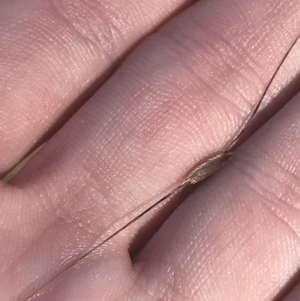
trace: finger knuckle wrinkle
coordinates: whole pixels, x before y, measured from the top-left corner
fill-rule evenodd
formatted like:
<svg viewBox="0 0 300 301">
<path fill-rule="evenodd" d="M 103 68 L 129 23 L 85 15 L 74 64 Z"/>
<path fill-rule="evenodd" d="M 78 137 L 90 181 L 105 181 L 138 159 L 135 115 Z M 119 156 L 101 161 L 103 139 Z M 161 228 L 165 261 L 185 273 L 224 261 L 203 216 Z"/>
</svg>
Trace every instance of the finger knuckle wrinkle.
<svg viewBox="0 0 300 301">
<path fill-rule="evenodd" d="M 257 154 L 253 154 L 256 158 L 256 163 L 253 164 L 253 158 L 248 160 L 244 159 L 243 165 L 239 167 L 239 170 L 247 180 L 245 182 L 252 192 L 251 194 L 258 196 L 260 204 L 279 221 L 288 228 L 290 232 L 294 235 L 296 241 L 300 242 L 300 225 L 298 221 L 299 220 L 300 206 L 300 184 L 299 186 L 300 178 L 295 169 L 276 159 L 265 151 L 261 149 L 260 152 L 262 160 L 258 160 Z"/>
<path fill-rule="evenodd" d="M 73 1 L 67 0 L 52 0 L 51 5 L 65 23 L 67 23 L 69 28 L 74 31 L 75 35 L 79 35 L 85 42 L 103 50 L 106 54 L 110 54 L 113 50 L 115 45 L 123 38 L 121 22 L 120 13 L 117 6 L 109 5 L 102 1 L 96 0 L 92 0 L 88 1 L 84 0 L 77 0 Z"/>
</svg>

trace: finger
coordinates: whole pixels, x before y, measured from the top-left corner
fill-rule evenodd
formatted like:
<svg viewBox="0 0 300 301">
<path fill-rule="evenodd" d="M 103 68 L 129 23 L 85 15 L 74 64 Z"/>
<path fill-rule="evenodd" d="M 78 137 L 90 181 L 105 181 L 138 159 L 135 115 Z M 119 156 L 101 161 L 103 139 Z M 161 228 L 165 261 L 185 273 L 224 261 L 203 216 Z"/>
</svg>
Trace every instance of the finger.
<svg viewBox="0 0 300 301">
<path fill-rule="evenodd" d="M 35 145 L 50 135 L 85 100 L 95 92 L 95 88 L 101 85 L 125 54 L 141 39 L 183 6 L 190 4 L 191 0 L 143 1 L 128 0 L 116 1 L 100 1 L 96 0 L 82 1 L 41 1 L 31 0 L 26 2 L 18 1 L 6 1 L 1 4 L 0 21 L 1 34 L 0 39 L 0 92 L 2 99 L 0 111 L 0 175 L 7 171 L 13 166 Z"/>
<path fill-rule="evenodd" d="M 210 181 L 201 186 L 170 218 L 138 257 L 135 262 L 144 273 L 136 285 L 159 295 L 163 290 L 164 296 L 176 296 L 178 286 L 182 289 L 180 293 L 184 300 L 242 300 L 272 300 L 292 285 L 299 269 L 300 227 L 299 200 L 300 188 L 300 142 L 300 93 L 237 152 L 226 168 Z M 173 275 L 166 279 L 165 274 Z"/>
<path fill-rule="evenodd" d="M 231 1 L 222 4 L 212 1 L 209 5 L 204 1 L 177 18 L 141 46 L 93 98 L 51 141 L 22 173 L 15 179 L 14 184 L 26 190 L 33 200 L 38 198 L 40 205 L 34 204 L 41 217 L 32 238 L 42 250 L 45 243 L 57 246 L 46 260 L 42 251 L 29 252 L 15 261 L 15 270 L 23 262 L 30 263 L 32 269 L 38 265 L 46 272 L 38 281 L 25 278 L 31 290 L 60 272 L 108 235 L 106 230 L 119 221 L 121 217 L 130 218 L 143 206 L 151 204 L 154 198 L 171 188 L 180 178 L 198 162 L 225 147 L 228 139 L 238 131 L 253 104 L 258 101 L 260 94 L 287 48 L 296 35 L 296 30 L 299 25 L 297 1 L 293 10 L 285 3 L 270 1 L 263 4 Z M 126 248 L 133 232 L 120 237 L 114 244 Z M 239 13 L 231 15 L 231 7 L 237 7 Z M 261 37 L 261 29 L 264 25 L 265 35 Z M 43 238 L 35 238 L 42 230 Z M 59 267 L 56 271 L 51 270 L 53 266 Z M 251 35 L 247 35 L 250 23 Z"/>
</svg>

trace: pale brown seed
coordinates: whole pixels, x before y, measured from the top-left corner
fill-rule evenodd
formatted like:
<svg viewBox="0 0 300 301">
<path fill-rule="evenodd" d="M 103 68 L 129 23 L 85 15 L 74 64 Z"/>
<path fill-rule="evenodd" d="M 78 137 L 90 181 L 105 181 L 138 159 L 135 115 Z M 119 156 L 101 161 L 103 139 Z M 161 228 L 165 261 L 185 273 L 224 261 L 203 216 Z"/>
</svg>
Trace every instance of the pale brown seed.
<svg viewBox="0 0 300 301">
<path fill-rule="evenodd" d="M 198 183 L 204 180 L 212 175 L 219 169 L 231 158 L 232 154 L 232 152 L 227 152 L 216 155 L 205 162 L 201 164 L 191 172 L 187 179 L 183 182 L 185 183 L 189 183 L 193 185 Z"/>
<path fill-rule="evenodd" d="M 84 257 L 95 249 L 99 247 L 122 231 L 149 212 L 158 205 L 163 202 L 167 200 L 176 193 L 182 188 L 189 185 L 194 185 L 206 179 L 212 175 L 218 170 L 230 159 L 232 155 L 232 151 L 242 136 L 245 132 L 253 118 L 256 114 L 270 87 L 283 63 L 299 39 L 300 37 L 300 33 L 299 33 L 281 60 L 274 72 L 263 92 L 260 99 L 254 107 L 244 125 L 238 132 L 236 136 L 225 151 L 219 154 L 213 156 L 203 163 L 194 169 L 182 183 L 175 188 L 138 215 L 125 225 L 120 228 L 107 238 L 100 243 L 94 248 L 85 255 Z"/>
</svg>

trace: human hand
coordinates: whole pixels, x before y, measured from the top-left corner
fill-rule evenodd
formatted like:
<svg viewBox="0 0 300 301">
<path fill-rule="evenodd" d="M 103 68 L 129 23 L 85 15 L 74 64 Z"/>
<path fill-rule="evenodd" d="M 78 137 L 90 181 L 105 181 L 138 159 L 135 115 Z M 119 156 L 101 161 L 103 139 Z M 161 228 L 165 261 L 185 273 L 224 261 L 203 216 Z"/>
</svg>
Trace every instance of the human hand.
<svg viewBox="0 0 300 301">
<path fill-rule="evenodd" d="M 299 244 L 300 224 L 299 204 L 300 150 L 300 95 L 290 100 L 297 90 L 294 79 L 299 72 L 300 47 L 296 45 L 270 90 L 264 109 L 254 126 L 262 125 L 281 104 L 288 103 L 239 148 L 230 162 L 214 176 L 200 186 L 168 217 L 177 204 L 175 199 L 151 213 L 104 245 L 85 256 L 95 246 L 110 234 L 177 185 L 192 168 L 212 155 L 224 150 L 242 126 L 280 61 L 300 30 L 300 2 L 295 0 L 239 1 L 235 0 L 187 1 L 182 0 L 122 1 L 97 0 L 75 1 L 60 0 L 40 1 L 1 1 L 0 67 L 1 81 L 0 133 L 1 141 L 0 171 L 3 175 L 37 144 L 56 133 L 21 172 L 8 184 L 1 183 L 0 228 L 0 300 L 26 300 L 30 295 L 35 300 L 125 300 L 271 300 L 279 298 L 291 301 L 300 299 L 300 289 L 297 276 L 300 260 Z M 155 34 L 145 37 L 157 28 Z M 129 57 L 119 66 L 130 51 Z M 85 102 L 84 106 L 74 113 Z"/>
</svg>

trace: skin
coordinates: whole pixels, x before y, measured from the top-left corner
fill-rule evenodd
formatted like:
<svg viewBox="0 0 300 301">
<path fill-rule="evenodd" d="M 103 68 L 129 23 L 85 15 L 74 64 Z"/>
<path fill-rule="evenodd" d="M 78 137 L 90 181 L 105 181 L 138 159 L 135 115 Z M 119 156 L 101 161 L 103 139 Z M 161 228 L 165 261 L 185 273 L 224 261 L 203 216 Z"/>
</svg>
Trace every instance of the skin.
<svg viewBox="0 0 300 301">
<path fill-rule="evenodd" d="M 205 0 L 201 1 L 167 0 L 140 1 L 128 0 L 110 1 L 2 0 L 0 14 L 0 140 L 0 171 L 3 176 L 32 149 L 51 137 L 44 147 L 9 184 L 0 183 L 0 300 L 25 300 L 39 290 L 33 300 L 106 300 L 245 300 L 300 300 L 298 272 L 300 267 L 300 96 L 297 92 L 297 75 L 300 69 L 300 42 L 295 46 L 278 75 L 260 111 L 233 157 L 221 170 L 190 193 L 176 210 L 178 198 L 159 208 L 87 256 L 81 258 L 110 234 L 180 183 L 197 164 L 226 149 L 247 118 L 280 61 L 300 31 L 300 3 L 296 0 L 283 1 L 275 0 Z"/>
</svg>

